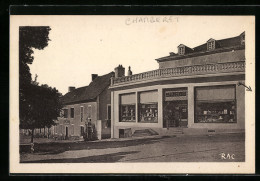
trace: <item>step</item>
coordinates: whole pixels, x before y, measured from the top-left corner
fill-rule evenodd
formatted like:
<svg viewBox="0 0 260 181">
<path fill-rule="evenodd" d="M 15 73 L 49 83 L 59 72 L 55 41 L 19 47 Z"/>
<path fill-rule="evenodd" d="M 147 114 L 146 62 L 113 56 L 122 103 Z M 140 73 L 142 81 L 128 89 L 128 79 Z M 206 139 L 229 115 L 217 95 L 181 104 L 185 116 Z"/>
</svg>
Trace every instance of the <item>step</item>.
<svg viewBox="0 0 260 181">
<path fill-rule="evenodd" d="M 155 135 L 159 135 L 157 132 L 151 129 L 144 129 L 140 130 L 135 130 L 134 134 L 131 136 L 135 137 L 150 136 Z"/>
</svg>

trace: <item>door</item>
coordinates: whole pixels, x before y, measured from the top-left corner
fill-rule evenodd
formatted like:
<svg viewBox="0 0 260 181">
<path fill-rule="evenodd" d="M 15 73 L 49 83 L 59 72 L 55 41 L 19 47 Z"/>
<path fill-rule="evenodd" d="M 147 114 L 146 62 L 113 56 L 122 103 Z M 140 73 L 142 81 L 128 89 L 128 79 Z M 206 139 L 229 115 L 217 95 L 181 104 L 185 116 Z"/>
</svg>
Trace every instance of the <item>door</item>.
<svg viewBox="0 0 260 181">
<path fill-rule="evenodd" d="M 109 128 L 111 128 L 111 105 L 107 105 L 107 123 L 106 127 Z"/>
<path fill-rule="evenodd" d="M 80 136 L 83 136 L 84 134 L 84 127 L 82 126 L 81 125 Z"/>
<path fill-rule="evenodd" d="M 181 100 L 177 101 L 171 101 L 167 102 L 164 108 L 164 127 L 187 127 L 187 119 L 188 115 L 187 104 L 187 100 Z"/>
<path fill-rule="evenodd" d="M 65 139 L 68 139 L 68 127 L 66 127 L 65 130 Z"/>
</svg>

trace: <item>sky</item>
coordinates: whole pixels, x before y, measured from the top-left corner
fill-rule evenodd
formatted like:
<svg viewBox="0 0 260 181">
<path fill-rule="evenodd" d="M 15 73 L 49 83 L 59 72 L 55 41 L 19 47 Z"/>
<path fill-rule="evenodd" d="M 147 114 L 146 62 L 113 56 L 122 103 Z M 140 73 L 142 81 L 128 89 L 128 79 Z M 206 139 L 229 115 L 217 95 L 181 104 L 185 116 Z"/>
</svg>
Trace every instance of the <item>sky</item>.
<svg viewBox="0 0 260 181">
<path fill-rule="evenodd" d="M 56 87 L 63 95 L 67 93 L 69 86 L 75 86 L 76 88 L 88 85 L 91 81 L 91 74 L 103 75 L 113 71 L 115 67 L 121 64 L 126 68 L 126 74 L 129 65 L 134 75 L 135 74 L 156 69 L 159 67 L 155 59 L 169 55 L 169 52 L 177 52 L 177 45 L 182 44 L 192 48 L 204 43 L 211 38 L 217 40 L 237 36 L 244 31 L 248 25 L 248 21 L 245 21 L 245 17 L 239 16 L 141 16 L 27 16 L 27 22 L 23 25 L 50 26 L 51 30 L 49 36 L 50 40 L 48 46 L 41 50 L 34 50 L 34 61 L 30 68 L 33 80 L 36 73 L 38 76 L 37 81 L 41 84 L 47 84 L 52 87 Z"/>
</svg>

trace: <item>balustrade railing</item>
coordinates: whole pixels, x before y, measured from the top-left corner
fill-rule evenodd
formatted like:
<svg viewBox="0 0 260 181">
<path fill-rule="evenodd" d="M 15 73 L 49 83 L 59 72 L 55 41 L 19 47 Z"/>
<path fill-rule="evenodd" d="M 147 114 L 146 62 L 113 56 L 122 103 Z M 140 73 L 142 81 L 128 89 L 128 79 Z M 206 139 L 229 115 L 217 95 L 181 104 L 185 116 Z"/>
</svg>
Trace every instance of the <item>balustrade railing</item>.
<svg viewBox="0 0 260 181">
<path fill-rule="evenodd" d="M 171 68 L 159 69 L 141 73 L 132 75 L 131 76 L 127 76 L 116 78 L 112 78 L 111 81 L 111 86 L 116 85 L 133 82 L 143 81 L 145 80 L 161 78 L 165 77 L 169 77 L 186 76 L 191 75 L 210 74 L 214 73 L 233 72 L 238 72 L 245 71 L 245 64 L 244 60 L 239 62 L 230 62 L 226 63 L 210 64 L 199 65 Z"/>
</svg>

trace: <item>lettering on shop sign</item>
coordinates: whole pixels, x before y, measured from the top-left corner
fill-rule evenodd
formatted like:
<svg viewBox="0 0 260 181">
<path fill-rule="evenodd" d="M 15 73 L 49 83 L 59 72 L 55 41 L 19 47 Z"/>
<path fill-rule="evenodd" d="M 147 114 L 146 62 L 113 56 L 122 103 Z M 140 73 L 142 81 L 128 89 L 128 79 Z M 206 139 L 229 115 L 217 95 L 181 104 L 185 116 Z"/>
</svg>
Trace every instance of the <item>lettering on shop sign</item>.
<svg viewBox="0 0 260 181">
<path fill-rule="evenodd" d="M 226 153 L 220 153 L 222 154 L 218 154 L 220 155 L 221 159 L 228 160 L 234 160 L 235 158 L 235 154 L 229 154 L 231 153 L 224 154 Z"/>
<path fill-rule="evenodd" d="M 186 96 L 186 92 L 181 91 L 183 92 L 170 91 L 165 93 L 167 94 L 164 96 L 169 97 L 173 97 Z"/>
<path fill-rule="evenodd" d="M 166 91 L 165 94 L 165 101 L 169 101 L 180 100 L 187 100 L 187 91 Z"/>
<path fill-rule="evenodd" d="M 151 17 L 129 17 L 125 19 L 125 23 L 126 25 L 137 24 L 146 24 L 163 23 L 172 23 L 177 22 L 179 21 L 179 17 L 165 16 L 162 17 L 158 16 L 153 16 Z"/>
</svg>

